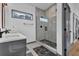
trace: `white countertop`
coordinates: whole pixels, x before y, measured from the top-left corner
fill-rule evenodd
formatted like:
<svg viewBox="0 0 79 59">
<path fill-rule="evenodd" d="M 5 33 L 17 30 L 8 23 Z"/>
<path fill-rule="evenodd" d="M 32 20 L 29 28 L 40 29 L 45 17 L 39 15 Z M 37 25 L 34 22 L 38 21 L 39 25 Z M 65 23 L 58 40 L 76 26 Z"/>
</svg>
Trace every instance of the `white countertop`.
<svg viewBox="0 0 79 59">
<path fill-rule="evenodd" d="M 13 41 L 25 39 L 27 38 L 23 35 L 19 33 L 8 33 L 10 34 L 6 34 L 2 36 L 4 37 L 0 38 L 0 43 L 3 43 Z"/>
</svg>

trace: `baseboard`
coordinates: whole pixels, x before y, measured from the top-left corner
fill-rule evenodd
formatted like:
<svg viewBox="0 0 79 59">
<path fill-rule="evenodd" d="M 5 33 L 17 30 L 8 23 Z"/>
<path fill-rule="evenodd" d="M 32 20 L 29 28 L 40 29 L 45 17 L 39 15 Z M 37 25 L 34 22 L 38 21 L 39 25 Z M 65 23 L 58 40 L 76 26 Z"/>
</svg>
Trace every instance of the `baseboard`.
<svg viewBox="0 0 79 59">
<path fill-rule="evenodd" d="M 37 41 L 35 41 L 27 43 L 28 44 L 35 43 Z"/>
</svg>

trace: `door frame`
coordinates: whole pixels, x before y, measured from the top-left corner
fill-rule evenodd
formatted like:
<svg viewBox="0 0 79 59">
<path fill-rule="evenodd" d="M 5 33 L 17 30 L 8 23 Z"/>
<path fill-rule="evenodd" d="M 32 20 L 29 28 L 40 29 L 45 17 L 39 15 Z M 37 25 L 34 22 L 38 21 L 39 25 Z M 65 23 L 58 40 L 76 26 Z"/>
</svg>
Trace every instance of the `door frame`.
<svg viewBox="0 0 79 59">
<path fill-rule="evenodd" d="M 65 51 L 64 47 L 65 49 L 64 45 L 65 41 L 64 43 L 65 37 L 65 33 L 64 35 L 65 30 L 64 32 L 66 26 L 66 22 L 64 21 L 66 21 L 64 11 L 64 6 L 67 6 L 71 14 L 71 11 L 69 5 L 67 3 L 63 3 L 62 6 L 62 55 L 65 56 L 67 56 L 64 54 L 68 52 L 66 51 Z M 71 32 L 70 35 L 71 37 Z"/>
</svg>

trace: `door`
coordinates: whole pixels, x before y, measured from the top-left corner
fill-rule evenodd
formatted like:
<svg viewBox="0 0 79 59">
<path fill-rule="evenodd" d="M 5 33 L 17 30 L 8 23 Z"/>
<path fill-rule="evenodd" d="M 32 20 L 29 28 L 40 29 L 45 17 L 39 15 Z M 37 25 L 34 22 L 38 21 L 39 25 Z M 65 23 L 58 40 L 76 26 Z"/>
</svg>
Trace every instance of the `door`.
<svg viewBox="0 0 79 59">
<path fill-rule="evenodd" d="M 63 6 L 63 18 L 64 24 L 63 22 L 64 28 L 63 26 L 64 32 L 64 42 L 63 46 L 64 50 L 64 55 L 66 56 L 70 46 L 70 31 L 71 33 L 70 28 L 70 8 L 68 4 L 64 3 Z"/>
</svg>

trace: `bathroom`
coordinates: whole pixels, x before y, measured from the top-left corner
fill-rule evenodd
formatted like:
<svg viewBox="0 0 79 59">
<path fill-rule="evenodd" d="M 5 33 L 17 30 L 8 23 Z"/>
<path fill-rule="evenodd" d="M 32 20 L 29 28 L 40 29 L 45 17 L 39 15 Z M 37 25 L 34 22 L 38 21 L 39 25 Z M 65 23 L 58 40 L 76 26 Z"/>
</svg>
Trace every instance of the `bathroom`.
<svg viewBox="0 0 79 59">
<path fill-rule="evenodd" d="M 6 42 L 6 45 L 8 41 L 9 45 L 8 43 L 8 47 L 10 48 L 10 55 L 18 55 L 17 50 L 20 51 L 22 51 L 18 53 L 22 55 L 33 56 L 54 56 L 65 55 L 63 54 L 64 52 L 63 48 L 64 46 L 63 41 L 64 37 L 63 33 L 64 27 L 62 27 L 63 23 L 62 8 L 63 4 L 61 3 L 4 3 L 0 3 L 0 16 L 1 14 L 0 19 L 0 43 L 2 43 L 2 44 L 0 44 L 1 45 L 6 46 L 3 43 Z M 73 26 L 73 21 L 72 19 L 73 13 L 76 13 L 75 8 L 72 6 L 75 4 L 69 4 L 69 6 L 71 11 L 69 18 L 70 16 L 70 21 L 69 23 L 71 32 L 69 38 L 70 36 L 69 42 L 68 40 L 69 45 L 73 43 L 74 40 L 72 40 L 73 38 L 73 29 L 71 28 L 73 28 L 72 24 Z M 14 40 L 15 41 L 19 42 L 18 43 L 18 45 L 17 44 L 17 42 L 16 45 L 13 44 L 15 44 Z M 19 46 L 18 48 L 13 48 L 11 47 L 15 47 L 15 46 Z M 19 41 L 19 39 L 23 39 L 23 41 Z M 22 44 L 22 45 L 20 44 L 21 42 Z M 9 46 L 10 43 L 11 46 Z M 6 56 L 5 52 L 3 55 L 5 54 Z M 23 50 L 23 54 L 22 52 Z M 12 42 L 14 43 L 11 43 Z M 25 43 L 22 43 L 23 42 Z M 20 48 L 22 49 L 19 49 Z M 17 51 L 14 51 L 15 50 Z"/>
<path fill-rule="evenodd" d="M 3 15 L 2 19 L 4 19 L 0 21 L 2 21 L 1 28 L 2 28 L 1 31 L 5 32 L 3 31 L 8 30 L 10 35 L 11 32 L 12 34 L 15 33 L 19 33 L 25 36 L 26 37 L 26 41 L 27 45 L 26 43 L 27 46 L 31 45 L 36 44 L 40 45 L 40 43 L 44 43 L 45 42 L 40 41 L 44 39 L 47 43 L 44 44 L 48 46 L 44 47 L 48 50 L 48 49 L 53 52 L 56 53 L 56 46 L 57 48 L 56 41 L 56 14 L 57 8 L 56 3 L 44 3 L 46 4 L 38 3 L 40 4 L 36 3 L 37 4 L 27 3 L 29 4 L 24 3 L 20 4 L 19 2 L 19 4 L 15 3 L 5 3 L 3 6 L 3 11 L 2 9 L 3 14 L 1 15 Z M 19 15 L 20 13 L 21 15 L 21 16 L 25 14 L 27 15 L 27 13 L 30 17 L 27 19 L 28 18 L 24 19 L 23 20 L 23 16 L 22 18 L 18 16 L 17 15 Z M 6 34 L 4 33 L 2 33 L 2 37 L 5 37 Z M 14 14 L 18 14 L 16 15 Z M 34 54 L 33 52 L 32 54 Z"/>
</svg>

